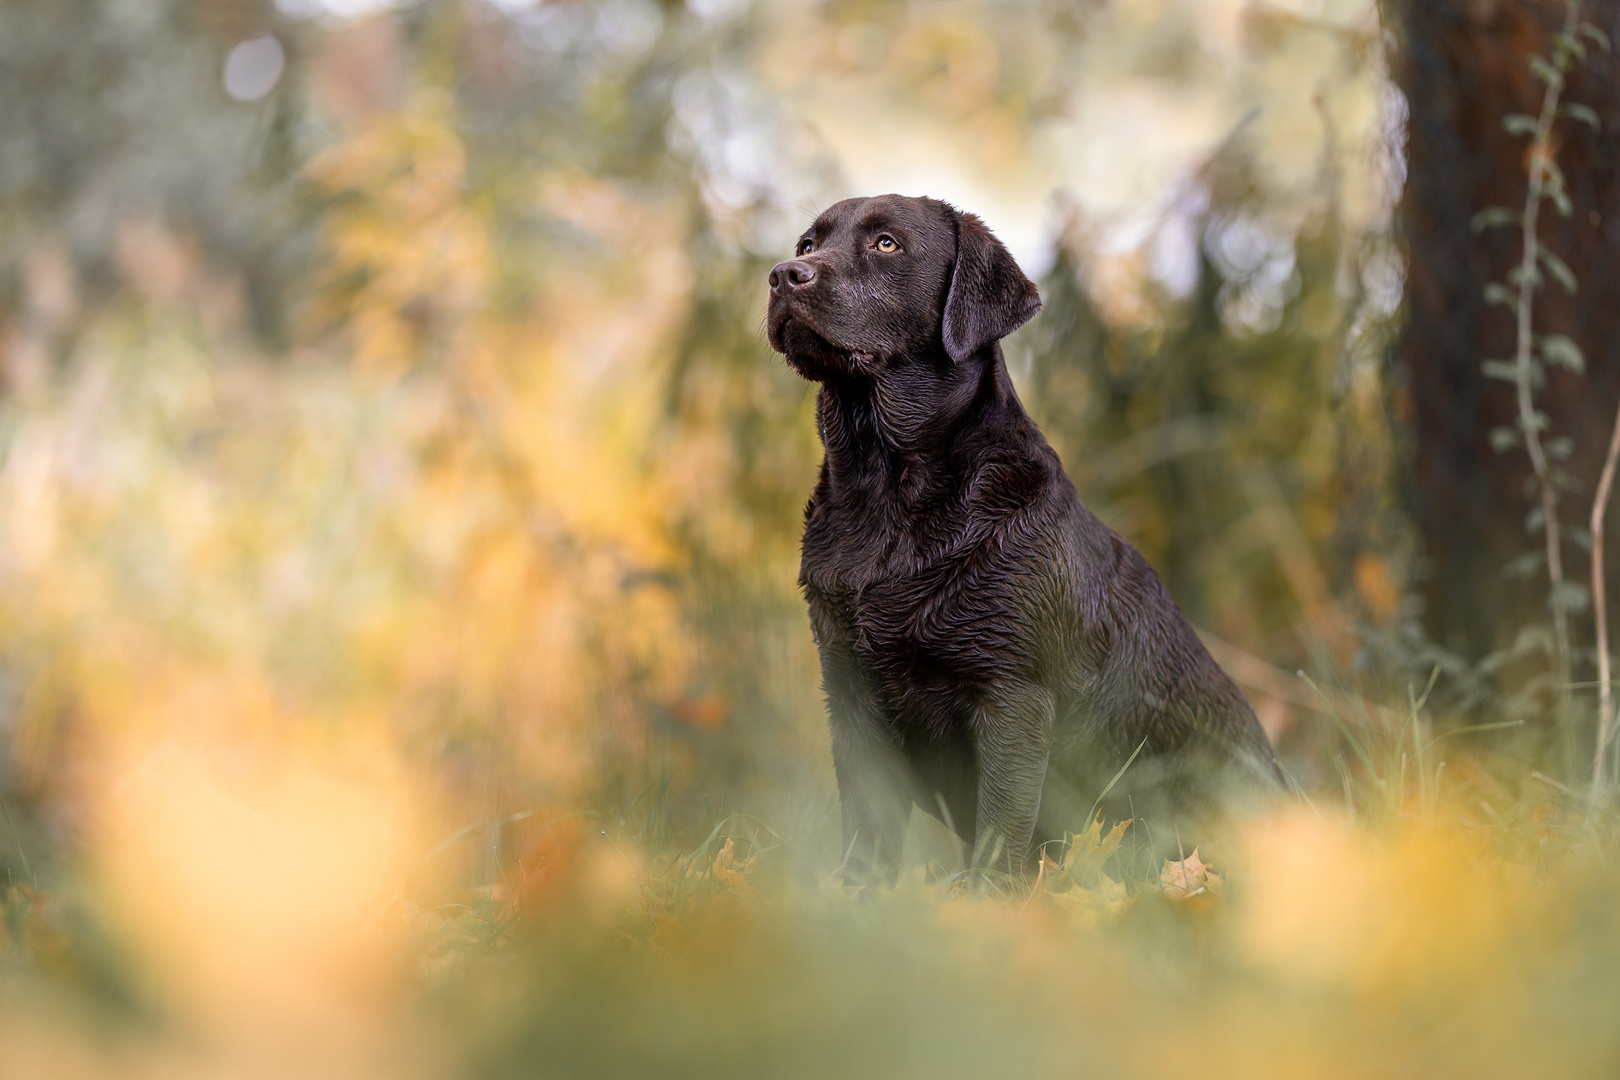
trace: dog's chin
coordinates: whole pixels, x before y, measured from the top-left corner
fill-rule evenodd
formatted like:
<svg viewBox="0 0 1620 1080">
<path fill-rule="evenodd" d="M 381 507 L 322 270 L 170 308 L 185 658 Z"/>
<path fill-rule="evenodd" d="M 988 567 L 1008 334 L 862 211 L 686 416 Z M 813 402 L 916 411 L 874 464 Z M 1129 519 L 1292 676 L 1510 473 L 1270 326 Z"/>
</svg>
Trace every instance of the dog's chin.
<svg viewBox="0 0 1620 1080">
<path fill-rule="evenodd" d="M 881 366 L 881 361 L 874 354 L 835 345 L 798 320 L 790 318 L 781 323 L 772 337 L 772 343 L 785 357 L 790 366 L 805 379 L 821 382 L 840 377 L 872 376 Z"/>
</svg>

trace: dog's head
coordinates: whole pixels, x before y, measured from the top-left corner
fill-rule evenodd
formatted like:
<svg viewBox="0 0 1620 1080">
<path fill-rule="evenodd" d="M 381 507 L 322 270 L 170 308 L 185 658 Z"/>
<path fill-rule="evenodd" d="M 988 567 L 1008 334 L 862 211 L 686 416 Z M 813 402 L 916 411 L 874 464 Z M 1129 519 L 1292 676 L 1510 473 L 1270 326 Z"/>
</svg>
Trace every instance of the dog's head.
<svg viewBox="0 0 1620 1080">
<path fill-rule="evenodd" d="M 980 219 L 934 199 L 887 195 L 842 201 L 825 211 L 799 239 L 795 258 L 778 264 L 771 270 L 767 325 L 770 343 L 804 376 L 815 380 L 874 374 L 889 364 L 905 361 L 964 363 L 1029 320 L 1041 306 L 1037 289 Z"/>
</svg>

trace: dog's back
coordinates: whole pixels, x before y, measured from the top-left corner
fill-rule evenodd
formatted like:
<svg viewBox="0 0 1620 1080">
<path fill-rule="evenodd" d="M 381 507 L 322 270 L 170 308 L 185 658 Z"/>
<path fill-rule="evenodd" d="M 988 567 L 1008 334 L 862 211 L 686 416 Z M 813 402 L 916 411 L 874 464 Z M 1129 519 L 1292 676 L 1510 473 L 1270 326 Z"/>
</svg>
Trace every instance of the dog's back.
<svg viewBox="0 0 1620 1080">
<path fill-rule="evenodd" d="M 1080 601 L 1083 642 L 1068 670 L 1074 711 L 1070 723 L 1061 725 L 1053 754 L 1060 785 L 1048 783 L 1041 822 L 1054 836 L 1073 826 L 1075 800 L 1086 801 L 1082 816 L 1127 761 L 1130 765 L 1100 805 L 1109 818 L 1145 818 L 1148 823 L 1195 828 L 1228 803 L 1274 787 L 1282 780 L 1268 740 L 1242 690 L 1216 663 L 1178 609 L 1162 581 L 1136 548 L 1099 522 L 1075 496 L 1067 531 L 1087 538 L 1082 545 L 1093 550 L 1101 546 L 1092 538 L 1104 536 L 1109 557 L 1081 566 L 1075 591 Z"/>
</svg>

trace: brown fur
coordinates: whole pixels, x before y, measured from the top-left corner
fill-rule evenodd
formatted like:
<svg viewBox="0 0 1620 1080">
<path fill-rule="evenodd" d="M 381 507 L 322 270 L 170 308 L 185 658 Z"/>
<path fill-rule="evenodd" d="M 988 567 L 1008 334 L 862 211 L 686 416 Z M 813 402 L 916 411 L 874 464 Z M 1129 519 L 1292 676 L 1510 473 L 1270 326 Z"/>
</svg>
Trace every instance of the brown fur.
<svg viewBox="0 0 1620 1080">
<path fill-rule="evenodd" d="M 842 202 L 821 215 L 800 241 L 800 255 L 773 268 L 767 326 L 771 343 L 801 375 L 821 383 L 817 418 L 826 456 L 806 516 L 800 577 L 820 654 L 851 873 L 881 879 L 893 876 L 912 803 L 945 820 L 975 848 L 975 862 L 1019 873 L 1037 844 L 1079 827 L 1111 777 L 1141 748 L 1109 802 L 1113 813 L 1164 825 L 1164 836 L 1210 811 L 1232 781 L 1276 784 L 1272 751 L 1244 696 L 1207 653 L 1142 555 L 1090 514 L 1013 390 L 998 343 L 1039 309 L 1038 291 L 980 220 L 934 200 L 886 196 Z"/>
</svg>

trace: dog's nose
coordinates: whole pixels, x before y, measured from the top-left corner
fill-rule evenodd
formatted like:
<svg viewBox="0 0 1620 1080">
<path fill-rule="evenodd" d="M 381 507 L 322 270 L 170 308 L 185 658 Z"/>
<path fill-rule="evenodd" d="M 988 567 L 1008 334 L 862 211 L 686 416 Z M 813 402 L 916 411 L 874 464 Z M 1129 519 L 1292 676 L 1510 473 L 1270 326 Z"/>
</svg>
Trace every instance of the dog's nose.
<svg viewBox="0 0 1620 1080">
<path fill-rule="evenodd" d="M 799 260 L 789 260 L 777 264 L 769 273 L 769 285 L 773 293 L 785 294 L 812 283 L 816 277 L 816 269 L 809 263 Z"/>
</svg>

